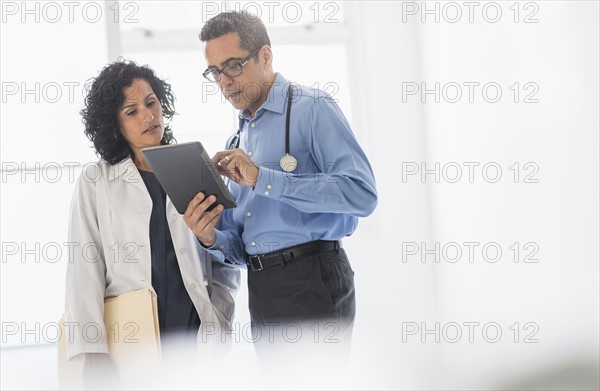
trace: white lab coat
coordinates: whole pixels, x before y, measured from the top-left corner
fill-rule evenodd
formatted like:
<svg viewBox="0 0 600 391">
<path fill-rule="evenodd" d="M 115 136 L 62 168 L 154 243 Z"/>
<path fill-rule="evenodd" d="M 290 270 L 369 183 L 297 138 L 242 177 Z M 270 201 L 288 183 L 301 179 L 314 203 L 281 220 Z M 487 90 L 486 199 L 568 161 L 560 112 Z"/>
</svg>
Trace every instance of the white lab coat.
<svg viewBox="0 0 600 391">
<path fill-rule="evenodd" d="M 111 165 L 104 161 L 86 166 L 78 180 L 71 206 L 69 235 L 70 257 L 67 270 L 65 322 L 76 322 L 67 329 L 68 358 L 72 358 L 82 353 L 107 353 L 106 334 L 103 321 L 104 299 L 143 288 L 152 289 L 149 226 L 152 208 L 152 200 L 140 175 L 130 157 L 115 165 Z M 167 197 L 166 213 L 171 236 L 185 286 L 201 320 L 201 325 L 198 335 L 198 348 L 205 351 L 222 344 L 223 329 L 231 326 L 234 310 L 233 296 L 238 288 L 240 281 L 239 270 L 228 267 L 218 262 L 205 250 Z M 84 337 L 83 328 L 90 322 L 101 327 L 102 337 L 97 341 Z"/>
</svg>

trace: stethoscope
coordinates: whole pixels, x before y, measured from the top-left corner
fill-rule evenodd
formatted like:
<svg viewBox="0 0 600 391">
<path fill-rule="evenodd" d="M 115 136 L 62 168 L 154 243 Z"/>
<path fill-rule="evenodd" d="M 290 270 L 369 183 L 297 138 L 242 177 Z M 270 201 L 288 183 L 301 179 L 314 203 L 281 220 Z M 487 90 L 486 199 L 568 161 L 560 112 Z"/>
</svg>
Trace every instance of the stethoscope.
<svg viewBox="0 0 600 391">
<path fill-rule="evenodd" d="M 290 154 L 289 141 L 289 131 L 290 117 L 292 102 L 292 87 L 290 82 L 287 92 L 287 97 L 286 128 L 285 154 L 280 160 L 280 167 L 286 172 L 293 172 L 297 167 L 297 161 L 295 157 Z M 238 129 L 237 132 L 230 137 L 227 143 L 229 150 L 239 148 L 240 142 L 240 135 L 241 129 Z"/>
</svg>

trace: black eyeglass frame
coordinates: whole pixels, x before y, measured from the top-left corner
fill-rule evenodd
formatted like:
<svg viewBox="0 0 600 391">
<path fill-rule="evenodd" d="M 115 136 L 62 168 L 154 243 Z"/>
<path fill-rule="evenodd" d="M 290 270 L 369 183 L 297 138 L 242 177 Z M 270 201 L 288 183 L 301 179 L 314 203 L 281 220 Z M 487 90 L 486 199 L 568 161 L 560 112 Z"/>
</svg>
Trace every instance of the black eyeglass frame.
<svg viewBox="0 0 600 391">
<path fill-rule="evenodd" d="M 243 67 L 252 57 L 256 56 L 261 47 L 254 50 L 239 63 L 235 63 L 229 64 L 220 69 L 216 67 L 210 67 L 205 70 L 202 75 L 207 80 L 211 82 L 219 82 L 221 79 L 221 74 L 224 74 L 228 77 L 232 79 L 239 76 L 243 73 Z M 239 69 L 239 73 L 233 75 L 227 72 L 227 69 Z M 208 76 L 214 75 L 215 71 L 219 78 L 213 79 Z"/>
</svg>

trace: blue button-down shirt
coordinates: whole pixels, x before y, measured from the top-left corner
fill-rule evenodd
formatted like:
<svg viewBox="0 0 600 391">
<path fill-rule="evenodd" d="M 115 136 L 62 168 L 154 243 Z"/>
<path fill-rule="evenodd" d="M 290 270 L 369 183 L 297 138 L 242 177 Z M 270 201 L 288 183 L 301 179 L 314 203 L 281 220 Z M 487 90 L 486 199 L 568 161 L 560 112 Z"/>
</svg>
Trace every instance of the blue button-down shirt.
<svg viewBox="0 0 600 391">
<path fill-rule="evenodd" d="M 247 111 L 240 112 L 240 146 L 259 167 L 259 178 L 254 188 L 239 185 L 231 181 L 229 187 L 238 204 L 236 208 L 223 210 L 220 228 L 216 233 L 216 242 L 209 250 L 223 262 L 245 265 L 246 254 L 259 255 L 315 240 L 338 240 L 353 233 L 357 226 L 358 218 L 371 214 L 378 202 L 373 172 L 366 156 L 354 136 L 346 119 L 336 103 L 325 92 L 298 85 L 292 83 L 294 92 L 290 121 L 290 154 L 297 159 L 298 167 L 291 173 L 284 172 L 280 166 L 280 160 L 285 154 L 285 129 L 288 81 L 277 73 L 267 99 L 252 118 Z"/>
</svg>

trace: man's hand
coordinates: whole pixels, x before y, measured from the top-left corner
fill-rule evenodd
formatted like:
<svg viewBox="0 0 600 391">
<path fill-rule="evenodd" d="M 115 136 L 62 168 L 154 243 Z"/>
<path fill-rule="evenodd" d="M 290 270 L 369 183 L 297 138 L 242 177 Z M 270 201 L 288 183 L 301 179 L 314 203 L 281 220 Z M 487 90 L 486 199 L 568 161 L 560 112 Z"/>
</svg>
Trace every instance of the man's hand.
<svg viewBox="0 0 600 391">
<path fill-rule="evenodd" d="M 183 218 L 187 225 L 194 233 L 203 245 L 210 248 L 216 241 L 216 233 L 214 228 L 220 217 L 223 208 L 224 207 L 220 204 L 208 212 L 205 211 L 217 200 L 215 196 L 205 197 L 204 193 L 200 192 L 191 200 L 183 216 Z"/>
<path fill-rule="evenodd" d="M 257 183 L 259 172 L 259 168 L 242 149 L 237 149 L 218 152 L 212 159 L 220 174 L 224 175 L 240 185 L 254 187 Z"/>
</svg>

